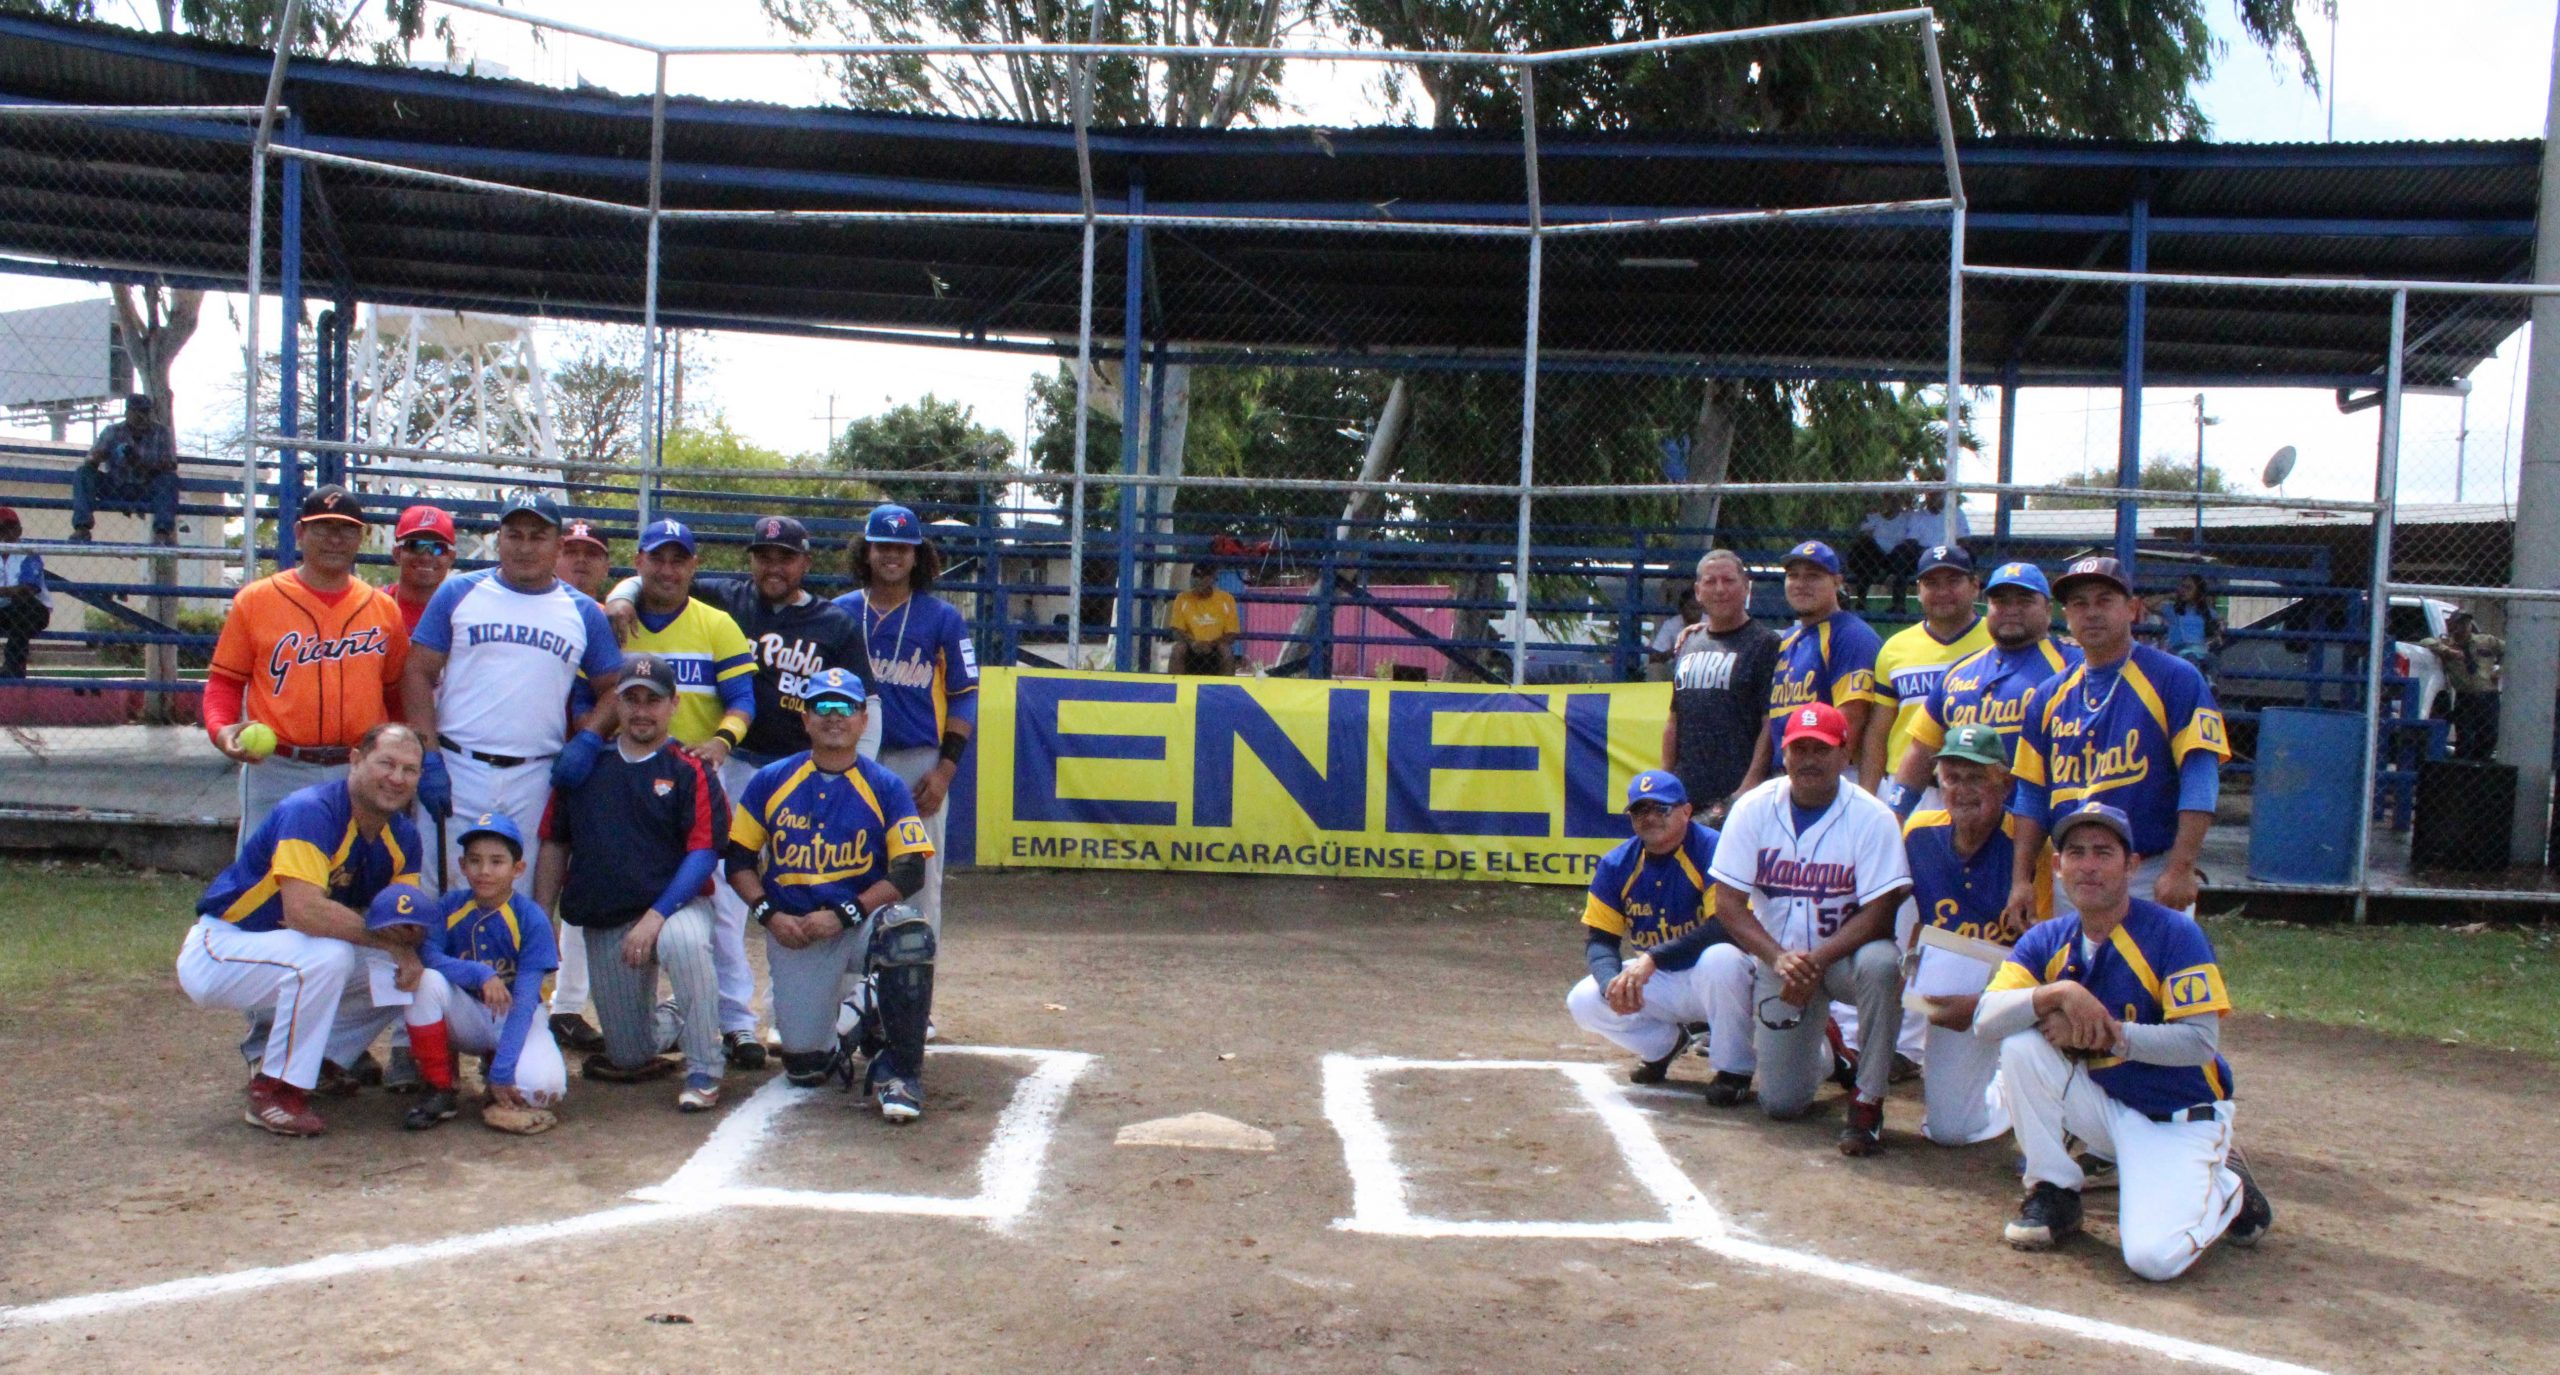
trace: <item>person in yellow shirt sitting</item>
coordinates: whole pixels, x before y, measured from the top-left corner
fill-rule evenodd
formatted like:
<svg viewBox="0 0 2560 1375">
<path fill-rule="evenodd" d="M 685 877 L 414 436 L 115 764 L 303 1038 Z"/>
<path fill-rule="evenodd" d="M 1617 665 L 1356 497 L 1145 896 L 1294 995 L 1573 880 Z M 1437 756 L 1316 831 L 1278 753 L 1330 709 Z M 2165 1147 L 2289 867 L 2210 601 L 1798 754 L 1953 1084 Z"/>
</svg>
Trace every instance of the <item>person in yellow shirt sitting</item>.
<svg viewBox="0 0 2560 1375">
<path fill-rule="evenodd" d="M 1234 597 L 1216 585 L 1214 564 L 1203 562 L 1194 565 L 1189 589 L 1173 598 L 1166 612 L 1166 626 L 1175 638 L 1167 669 L 1168 673 L 1231 676 L 1236 670 L 1236 646 L 1242 637 L 1240 617 Z"/>
</svg>

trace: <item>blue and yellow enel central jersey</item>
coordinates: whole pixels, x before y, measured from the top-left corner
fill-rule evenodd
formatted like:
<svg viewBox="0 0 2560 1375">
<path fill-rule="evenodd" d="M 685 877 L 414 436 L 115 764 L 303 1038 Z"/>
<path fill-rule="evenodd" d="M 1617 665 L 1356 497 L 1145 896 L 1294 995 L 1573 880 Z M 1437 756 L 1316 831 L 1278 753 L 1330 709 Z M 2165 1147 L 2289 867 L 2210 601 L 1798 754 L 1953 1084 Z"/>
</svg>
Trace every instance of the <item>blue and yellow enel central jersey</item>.
<svg viewBox="0 0 2560 1375">
<path fill-rule="evenodd" d="M 2191 752 L 2203 750 L 2224 761 L 2231 757 L 2223 720 L 2208 686 L 2194 665 L 2146 645 L 2136 645 L 2111 675 L 2082 664 L 2038 687 L 2028 700 L 2025 725 L 2014 747 L 2012 767 L 2020 783 L 2046 788 L 2050 812 L 2055 815 L 2096 796 L 2124 811 L 2132 822 L 2134 851 L 2145 856 L 2165 853 L 2176 839 L 2181 764 Z"/>
<path fill-rule="evenodd" d="M 1904 826 L 1904 841 L 1921 923 L 1961 936 L 1997 942 L 2002 934 L 2002 915 L 2012 884 L 2015 850 L 2013 818 L 2003 815 L 2000 826 L 1969 859 L 1956 852 L 1956 828 L 1950 813 L 1940 808 L 1917 811 Z M 2049 848 L 2039 851 L 2035 888 L 2037 920 L 2050 916 L 2052 904 L 2051 862 Z"/>
<path fill-rule="evenodd" d="M 1782 633 L 1767 711 L 1767 726 L 1774 758 L 1779 756 L 1787 716 L 1794 708 L 1818 701 L 1840 708 L 1855 702 L 1886 703 L 1875 687 L 1875 669 L 1882 642 L 1873 628 L 1853 612 L 1837 611 L 1813 625 L 1795 624 Z"/>
<path fill-rule="evenodd" d="M 797 915 L 848 902 L 885 877 L 891 859 L 935 853 L 907 785 L 887 769 L 870 760 L 857 758 L 853 769 L 841 774 L 822 771 L 805 751 L 761 768 L 743 791 L 732 817 L 730 841 L 759 854 L 757 869 L 774 910 Z"/>
<path fill-rule="evenodd" d="M 341 779 L 297 791 L 280 802 L 201 897 L 196 911 L 255 933 L 282 928 L 281 880 L 294 878 L 323 888 L 332 900 L 361 913 L 383 889 L 395 883 L 417 883 L 420 846 L 415 827 L 406 814 L 393 815 L 372 836 L 359 833 L 346 780 Z"/>
<path fill-rule="evenodd" d="M 2191 918 L 2158 904 L 2135 897 L 2125 920 L 2091 958 L 2083 956 L 2082 926 L 2076 913 L 2042 922 L 2029 929 L 1994 976 L 1987 991 L 2029 989 L 2066 980 L 2081 983 L 2122 1022 L 2157 1025 L 2191 1016 L 2228 1013 L 2233 1009 L 2210 940 Z M 2232 1097 L 2233 1077 L 2228 1062 L 2218 1055 L 2210 1066 L 2163 1066 L 2099 1057 L 2087 1061 L 2090 1078 L 2112 1097 L 2139 1112 L 2155 1117 Z"/>
<path fill-rule="evenodd" d="M 1693 821 L 1679 848 L 1664 856 L 1649 855 L 1640 839 L 1631 838 L 1603 857 L 1593 877 L 1582 918 L 1583 925 L 1620 937 L 1642 953 L 1698 932 L 1713 915 L 1707 876 L 1719 833 Z M 1688 969 L 1697 957 L 1662 959 L 1660 967 L 1669 970 Z"/>
<path fill-rule="evenodd" d="M 2047 638 L 2014 649 L 1996 645 L 1972 654 L 1950 666 L 1928 693 L 1911 724 L 1912 742 L 1933 751 L 1942 747 L 1948 733 L 1967 724 L 1989 724 L 1996 729 L 2005 745 L 2012 747 L 2025 722 L 2029 695 L 2042 683 L 2082 663 L 2080 650 Z"/>
</svg>

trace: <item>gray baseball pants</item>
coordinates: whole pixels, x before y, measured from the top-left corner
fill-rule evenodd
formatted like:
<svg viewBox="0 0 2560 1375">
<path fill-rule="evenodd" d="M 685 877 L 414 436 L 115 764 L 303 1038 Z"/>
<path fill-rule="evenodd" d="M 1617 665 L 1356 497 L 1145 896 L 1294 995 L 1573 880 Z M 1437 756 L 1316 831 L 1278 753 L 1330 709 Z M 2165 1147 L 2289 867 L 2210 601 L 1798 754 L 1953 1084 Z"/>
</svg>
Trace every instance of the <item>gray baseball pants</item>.
<svg viewBox="0 0 2560 1375">
<path fill-rule="evenodd" d="M 1859 1057 L 1857 1093 L 1870 1102 L 1885 1100 L 1894 1060 L 1889 1051 L 1899 1034 L 1902 1017 L 1899 951 L 1890 939 L 1871 941 L 1825 971 L 1820 990 L 1792 1028 L 1774 1029 L 1756 1015 L 1759 1008 L 1777 1015 L 1785 1005 L 1775 1001 L 1784 986 L 1768 965 L 1756 963 L 1752 993 L 1759 1100 L 1768 1117 L 1793 1118 L 1807 1111 L 1833 1066 L 1826 1030 L 1829 1000 L 1853 1003 L 1877 1053 Z"/>
<path fill-rule="evenodd" d="M 708 898 L 692 901 L 666 917 L 656 942 L 655 959 L 636 969 L 625 962 L 619 947 L 635 922 L 608 928 L 580 928 L 589 960 L 590 991 L 609 1062 L 624 1068 L 638 1067 L 654 1056 L 662 1043 L 652 1026 L 661 967 L 673 989 L 677 1013 L 676 1037 L 689 1073 L 719 1079 L 727 1066 L 718 1013 L 719 993 L 712 952 L 713 909 Z"/>
</svg>

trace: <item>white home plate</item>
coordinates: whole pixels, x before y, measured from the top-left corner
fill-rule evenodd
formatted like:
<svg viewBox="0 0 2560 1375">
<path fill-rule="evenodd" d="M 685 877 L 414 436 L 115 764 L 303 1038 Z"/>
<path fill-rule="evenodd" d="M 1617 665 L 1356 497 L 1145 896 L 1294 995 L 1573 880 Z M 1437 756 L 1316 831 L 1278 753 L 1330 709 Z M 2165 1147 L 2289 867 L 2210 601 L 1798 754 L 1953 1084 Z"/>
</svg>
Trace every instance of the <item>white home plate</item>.
<svg viewBox="0 0 2560 1375">
<path fill-rule="evenodd" d="M 1117 1146 L 1151 1146 L 1267 1153 L 1275 1149 L 1275 1138 L 1270 1132 L 1213 1113 L 1197 1112 L 1132 1124 L 1121 1128 L 1114 1138 Z"/>
</svg>

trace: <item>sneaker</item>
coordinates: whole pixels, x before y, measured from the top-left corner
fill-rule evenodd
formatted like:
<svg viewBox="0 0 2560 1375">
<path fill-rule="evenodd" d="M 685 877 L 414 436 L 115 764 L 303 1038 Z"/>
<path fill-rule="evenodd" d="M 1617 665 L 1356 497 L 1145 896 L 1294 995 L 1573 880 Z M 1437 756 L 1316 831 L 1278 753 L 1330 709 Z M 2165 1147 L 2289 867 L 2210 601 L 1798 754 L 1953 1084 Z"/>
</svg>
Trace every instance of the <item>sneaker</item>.
<svg viewBox="0 0 2560 1375">
<path fill-rule="evenodd" d="M 573 1013 L 558 1013 L 550 1017 L 549 1026 L 556 1040 L 563 1049 L 591 1052 L 604 1049 L 604 1041 L 600 1032 L 580 1015 Z"/>
<path fill-rule="evenodd" d="M 349 1074 L 359 1087 L 381 1087 L 385 1080 L 385 1072 L 381 1063 L 369 1049 L 360 1053 L 349 1067 Z"/>
<path fill-rule="evenodd" d="M 662 1078 L 680 1068 L 679 1062 L 661 1057 L 652 1057 L 633 1067 L 616 1066 L 603 1054 L 587 1056 L 582 1069 L 583 1077 L 601 1082 L 623 1084 L 638 1084 Z"/>
<path fill-rule="evenodd" d="M 403 1119 L 403 1127 L 412 1131 L 428 1130 L 457 1116 L 460 1108 L 456 1091 L 440 1089 L 428 1093 L 419 1103 L 408 1110 Z"/>
<path fill-rule="evenodd" d="M 2084 1173 L 2082 1193 L 2094 1190 L 2115 1190 L 2119 1183 L 2117 1167 L 2113 1160 L 2084 1151 L 2074 1158 Z"/>
<path fill-rule="evenodd" d="M 381 1079 L 381 1087 L 388 1093 L 400 1095 L 416 1094 L 424 1090 L 425 1085 L 411 1050 L 406 1046 L 393 1046 Z"/>
<path fill-rule="evenodd" d="M 1869 1102 L 1853 1097 L 1848 1106 L 1846 1122 L 1837 1139 L 1838 1149 L 1842 1155 L 1855 1158 L 1871 1157 L 1880 1154 L 1884 1148 L 1881 1137 L 1884 1110 L 1882 1102 Z"/>
<path fill-rule="evenodd" d="M 709 1111 L 717 1107 L 720 1093 L 720 1081 L 705 1074 L 688 1074 L 684 1087 L 678 1096 L 677 1105 L 681 1112 L 694 1113 Z"/>
<path fill-rule="evenodd" d="M 1718 1071 L 1702 1090 L 1702 1096 L 1708 1105 L 1723 1108 L 1735 1107 L 1752 1100 L 1752 1075 L 1734 1072 Z"/>
<path fill-rule="evenodd" d="M 883 1118 L 890 1122 L 901 1124 L 914 1121 L 922 1115 L 922 1095 L 920 1086 L 915 1080 L 890 1075 L 875 1086 L 874 1095 Z"/>
<path fill-rule="evenodd" d="M 1679 1032 L 1673 1047 L 1661 1057 L 1642 1062 L 1629 1072 L 1629 1082 L 1640 1085 L 1661 1084 L 1666 1078 L 1671 1065 L 1691 1044 L 1691 1035 L 1684 1026 Z"/>
<path fill-rule="evenodd" d="M 1691 1053 L 1701 1059 L 1708 1058 L 1710 1051 L 1708 1036 L 1709 1024 L 1702 1022 L 1684 1023 L 1683 1029 L 1691 1038 Z"/>
<path fill-rule="evenodd" d="M 727 1063 L 732 1068 L 749 1071 L 760 1070 L 765 1067 L 768 1057 L 767 1048 L 761 1039 L 752 1031 L 725 1032 L 723 1039 Z"/>
<path fill-rule="evenodd" d="M 1898 1052 L 1894 1056 L 1892 1069 L 1889 1074 L 1889 1084 L 1902 1084 L 1921 1077 L 1923 1071 L 1921 1065 L 1907 1056 Z"/>
<path fill-rule="evenodd" d="M 355 1096 L 360 1091 L 361 1083 L 356 1074 L 346 1067 L 324 1060 L 317 1082 L 310 1092 L 323 1096 L 343 1098 Z"/>
<path fill-rule="evenodd" d="M 326 1124 L 310 1111 L 304 1091 L 272 1078 L 261 1075 L 252 1080 L 248 1088 L 244 1120 L 249 1124 L 278 1135 L 292 1137 L 318 1136 L 326 1131 Z"/>
<path fill-rule="evenodd" d="M 2029 1251 L 2051 1250 L 2082 1228 L 2082 1206 L 2079 1194 L 2048 1182 L 2038 1182 L 2022 1203 L 2016 1217 L 2005 1226 L 2004 1237 L 2014 1249 Z"/>
<path fill-rule="evenodd" d="M 2272 1227 L 2274 1212 L 2271 1202 L 2257 1184 L 2245 1162 L 2234 1152 L 2228 1159 L 2227 1164 L 2240 1178 L 2242 1186 L 2242 1200 L 2240 1210 L 2224 1235 L 2234 1244 L 2244 1248 L 2254 1248 Z"/>
</svg>

